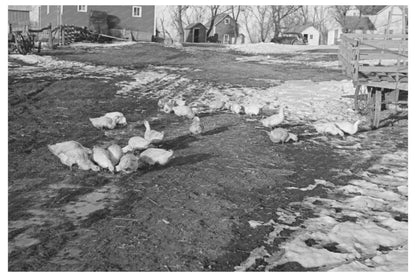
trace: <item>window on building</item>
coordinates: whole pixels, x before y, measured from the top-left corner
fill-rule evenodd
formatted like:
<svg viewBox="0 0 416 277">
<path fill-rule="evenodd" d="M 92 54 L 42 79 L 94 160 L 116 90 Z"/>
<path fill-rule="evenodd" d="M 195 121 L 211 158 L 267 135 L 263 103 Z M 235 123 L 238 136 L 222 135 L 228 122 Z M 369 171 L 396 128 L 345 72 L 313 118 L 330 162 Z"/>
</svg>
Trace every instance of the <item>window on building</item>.
<svg viewBox="0 0 416 277">
<path fill-rule="evenodd" d="M 80 12 L 87 12 L 87 6 L 85 5 L 78 5 L 77 7 L 77 11 Z"/>
<path fill-rule="evenodd" d="M 48 4 L 46 7 L 46 12 L 48 15 L 50 11 L 50 7 Z"/>
<path fill-rule="evenodd" d="M 230 24 L 230 19 L 228 18 L 227 17 L 224 21 L 225 24 Z"/>
<path fill-rule="evenodd" d="M 132 9 L 132 16 L 135 17 L 142 17 L 142 7 L 140 6 L 133 6 Z"/>
<path fill-rule="evenodd" d="M 313 39 L 313 35 L 311 33 L 309 36 L 309 39 Z"/>
</svg>

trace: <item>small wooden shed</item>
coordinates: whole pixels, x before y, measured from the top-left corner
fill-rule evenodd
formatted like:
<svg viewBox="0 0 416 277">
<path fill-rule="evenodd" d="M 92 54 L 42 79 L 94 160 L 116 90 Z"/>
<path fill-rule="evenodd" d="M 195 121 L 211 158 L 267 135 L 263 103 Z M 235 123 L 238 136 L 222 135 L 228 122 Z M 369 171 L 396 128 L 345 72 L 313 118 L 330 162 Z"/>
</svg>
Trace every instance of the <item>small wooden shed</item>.
<svg viewBox="0 0 416 277">
<path fill-rule="evenodd" d="M 185 29 L 185 42 L 198 43 L 204 43 L 206 42 L 206 38 L 207 28 L 201 23 L 195 23 L 188 25 Z"/>
</svg>

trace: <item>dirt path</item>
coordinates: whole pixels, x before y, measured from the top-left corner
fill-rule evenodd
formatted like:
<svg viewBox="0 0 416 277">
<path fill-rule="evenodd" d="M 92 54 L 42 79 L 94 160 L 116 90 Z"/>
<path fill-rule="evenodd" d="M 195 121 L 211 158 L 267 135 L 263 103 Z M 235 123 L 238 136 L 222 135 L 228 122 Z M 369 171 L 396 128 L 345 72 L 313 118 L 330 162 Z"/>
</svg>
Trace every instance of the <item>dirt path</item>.
<svg viewBox="0 0 416 277">
<path fill-rule="evenodd" d="M 240 60 L 246 56 L 230 52 L 211 52 L 204 50 L 155 49 L 145 44 L 112 51 L 106 50 L 68 51 L 59 62 L 45 56 L 29 66 L 16 59 L 9 60 L 9 270 L 59 271 L 95 270 L 154 271 L 253 270 L 329 270 L 363 260 L 357 254 L 344 263 L 304 264 L 293 256 L 281 254 L 283 249 L 294 249 L 291 243 L 314 228 L 313 220 L 323 215 L 333 217 L 339 224 L 347 222 L 358 223 L 364 218 L 377 223 L 392 218 L 398 224 L 389 226 L 390 231 L 402 230 L 401 237 L 407 237 L 407 209 L 393 204 L 378 213 L 372 211 L 357 217 L 338 211 L 351 194 L 370 194 L 355 180 L 368 180 L 377 185 L 376 191 L 385 190 L 397 194 L 400 203 L 407 202 L 407 124 L 401 124 L 372 131 L 366 131 L 346 140 L 321 136 L 313 132 L 311 122 L 317 120 L 353 119 L 357 116 L 348 108 L 352 100 L 341 96 L 349 94 L 352 85 L 338 81 L 344 79 L 339 71 L 321 65 L 292 63 L 283 64 L 277 69 L 275 64 L 263 64 L 257 60 Z M 156 130 L 164 130 L 167 136 L 161 147 L 175 151 L 175 158 L 167 166 L 151 168 L 128 175 L 74 171 L 69 170 L 47 151 L 46 145 L 70 139 L 76 140 L 89 147 L 117 143 L 125 145 L 131 135 L 143 135 L 143 119 L 149 119 Z M 188 135 L 189 121 L 157 111 L 157 99 L 181 95 L 190 102 L 199 103 L 221 94 L 240 99 L 273 99 L 277 103 L 285 102 L 290 112 L 284 126 L 299 134 L 300 142 L 273 146 L 257 121 L 242 115 L 224 113 L 200 115 L 206 131 L 200 137 Z M 94 129 L 87 118 L 118 110 L 124 113 L 129 123 L 128 127 L 105 132 Z M 348 255 L 351 248 L 339 249 L 333 244 L 338 240 L 321 242 L 315 237 L 304 237 L 311 244 Z M 382 246 L 383 255 L 393 254 L 408 242 L 400 240 Z M 394 186 L 387 185 L 386 169 L 394 173 L 392 181 Z M 336 224 L 321 229 L 331 231 Z M 219 68 L 219 60 L 228 63 Z M 391 159 L 395 159 L 396 168 L 392 167 Z M 360 189 L 348 187 L 351 182 Z M 302 81 L 312 78 L 318 82 Z"/>
</svg>

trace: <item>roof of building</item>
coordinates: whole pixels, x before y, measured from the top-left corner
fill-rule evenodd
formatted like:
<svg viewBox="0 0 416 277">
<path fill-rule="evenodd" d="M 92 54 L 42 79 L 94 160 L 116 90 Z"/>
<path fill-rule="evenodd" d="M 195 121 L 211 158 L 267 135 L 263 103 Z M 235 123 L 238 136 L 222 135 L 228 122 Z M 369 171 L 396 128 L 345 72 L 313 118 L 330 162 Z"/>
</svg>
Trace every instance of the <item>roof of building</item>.
<svg viewBox="0 0 416 277">
<path fill-rule="evenodd" d="M 346 16 L 345 19 L 345 24 L 343 27 L 347 29 L 354 30 L 376 30 L 375 26 L 373 24 L 369 18 L 370 17 L 356 16 Z"/>
<path fill-rule="evenodd" d="M 202 24 L 203 23 L 197 22 L 197 23 L 193 23 L 189 25 L 186 27 L 184 28 L 187 29 L 191 29 L 199 25 L 200 25 L 205 28 L 207 27 Z"/>
<path fill-rule="evenodd" d="M 288 28 L 285 32 L 291 32 L 300 33 L 307 29 L 307 28 L 312 27 L 313 27 L 313 24 L 306 24 L 304 25 L 299 25 Z"/>
<path fill-rule="evenodd" d="M 32 10 L 32 6 L 26 5 L 8 5 L 8 10 L 13 10 L 24 11 L 28 11 L 28 12 Z"/>
<path fill-rule="evenodd" d="M 229 16 L 228 14 L 224 13 L 217 15 L 214 21 L 214 26 L 221 22 L 224 19 L 228 16 Z M 204 25 L 208 27 L 206 28 L 209 28 L 211 21 L 209 21 Z"/>
<path fill-rule="evenodd" d="M 386 7 L 388 6 L 384 5 L 362 5 L 360 6 L 356 6 L 361 12 L 363 16 L 368 15 L 375 15 L 380 12 L 380 11 Z"/>
</svg>

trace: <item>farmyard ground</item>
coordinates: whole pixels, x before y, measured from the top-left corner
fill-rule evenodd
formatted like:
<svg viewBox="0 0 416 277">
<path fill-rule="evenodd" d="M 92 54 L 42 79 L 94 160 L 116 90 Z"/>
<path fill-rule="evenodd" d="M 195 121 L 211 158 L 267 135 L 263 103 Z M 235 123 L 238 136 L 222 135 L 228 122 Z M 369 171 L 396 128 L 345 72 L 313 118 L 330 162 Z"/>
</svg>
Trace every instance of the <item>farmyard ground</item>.
<svg viewBox="0 0 416 277">
<path fill-rule="evenodd" d="M 273 45 L 259 53 L 244 48 L 175 48 L 146 43 L 106 47 L 77 46 L 44 53 L 40 56 L 9 55 L 9 271 L 53 271 L 119 270 L 128 271 L 232 271 L 236 270 L 323 271 L 331 270 L 378 271 L 407 271 L 407 116 L 400 115 L 385 121 L 382 128 L 373 131 L 365 121 L 357 135 L 345 139 L 317 134 L 312 126 L 316 122 L 343 120 L 353 121 L 360 118 L 352 109 L 353 86 L 337 67 L 336 49 L 278 49 Z M 149 120 L 155 129 L 165 131 L 166 139 L 159 147 L 175 150 L 174 159 L 164 167 L 154 167 L 127 175 L 70 170 L 47 150 L 47 144 L 75 139 L 87 147 L 117 143 L 124 146 L 130 136 L 144 134 L 143 119 Z M 270 114 L 282 103 L 287 107 L 285 127 L 298 134 L 300 142 L 282 145 L 271 144 L 258 118 L 224 112 L 200 115 L 206 131 L 199 137 L 189 136 L 189 121 L 157 110 L 158 99 L 181 96 L 197 108 L 214 99 L 233 100 L 241 103 L 254 102 L 266 105 L 265 114 Z M 129 126 L 109 131 L 101 131 L 93 128 L 88 119 L 111 111 L 120 111 L 126 116 Z"/>
</svg>

